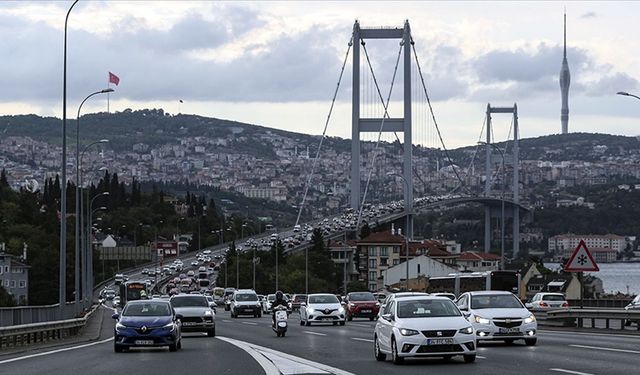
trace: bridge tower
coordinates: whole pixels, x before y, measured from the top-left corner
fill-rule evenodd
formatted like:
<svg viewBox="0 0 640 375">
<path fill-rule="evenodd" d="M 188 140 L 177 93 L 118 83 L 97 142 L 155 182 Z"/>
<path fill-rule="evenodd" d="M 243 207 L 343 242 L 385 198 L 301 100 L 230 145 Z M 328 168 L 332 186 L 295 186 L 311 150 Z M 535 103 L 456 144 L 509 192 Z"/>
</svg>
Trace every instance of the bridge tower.
<svg viewBox="0 0 640 375">
<path fill-rule="evenodd" d="M 413 238 L 413 218 L 411 214 L 413 210 L 412 148 L 411 64 L 411 32 L 408 19 L 402 28 L 361 28 L 357 20 L 353 28 L 353 64 L 352 93 L 352 132 L 351 189 L 350 204 L 353 209 L 359 209 L 362 201 L 361 193 L 360 166 L 360 133 L 371 132 L 402 132 L 404 136 L 403 163 L 403 176 L 406 182 L 403 187 L 404 191 L 405 213 L 407 217 L 408 226 L 405 230 L 405 235 L 409 238 Z M 404 107 L 403 118 L 386 118 L 382 124 L 383 118 L 361 118 L 360 107 L 360 43 L 366 39 L 400 39 L 403 47 L 403 69 Z"/>
<path fill-rule="evenodd" d="M 489 104 L 487 105 L 486 118 L 486 139 L 485 146 L 486 150 L 485 171 L 485 189 L 484 194 L 487 198 L 491 195 L 492 177 L 492 168 L 493 164 L 492 155 L 493 148 L 491 136 L 492 132 L 491 114 L 496 113 L 503 113 L 512 114 L 513 118 L 513 147 L 510 161 L 508 155 L 503 155 L 506 165 L 508 161 L 513 166 L 512 188 L 513 200 L 512 212 L 508 213 L 505 212 L 505 217 L 512 217 L 513 225 L 512 229 L 513 243 L 512 258 L 517 258 L 519 252 L 520 230 L 519 191 L 519 131 L 517 109 L 517 104 L 514 103 L 513 107 L 493 107 Z M 491 216 L 495 217 L 499 215 L 493 214 L 490 206 L 485 206 L 485 228 L 484 248 L 485 252 L 489 251 L 491 244 Z M 503 184 L 507 181 L 502 181 Z"/>
</svg>

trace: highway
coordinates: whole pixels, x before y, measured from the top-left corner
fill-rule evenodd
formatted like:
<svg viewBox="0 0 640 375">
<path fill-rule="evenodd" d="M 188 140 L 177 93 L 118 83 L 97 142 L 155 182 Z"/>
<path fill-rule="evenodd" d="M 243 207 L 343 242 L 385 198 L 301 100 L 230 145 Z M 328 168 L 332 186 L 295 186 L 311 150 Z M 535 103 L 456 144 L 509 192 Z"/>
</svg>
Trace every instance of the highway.
<svg viewBox="0 0 640 375">
<path fill-rule="evenodd" d="M 396 366 L 389 361 L 377 363 L 373 356 L 372 336 L 375 322 L 357 319 L 342 326 L 322 325 L 300 326 L 297 313 L 293 313 L 289 320 L 289 330 L 284 338 L 277 338 L 270 328 L 270 317 L 231 319 L 228 312 L 218 309 L 217 319 L 217 337 L 211 338 L 196 333 L 183 335 L 183 350 L 171 354 L 167 349 L 137 349 L 127 353 L 117 354 L 113 352 L 112 337 L 113 322 L 109 310 L 104 315 L 100 338 L 92 342 L 18 353 L 0 355 L 0 373 L 25 375 L 46 373 L 55 374 L 85 373 L 90 374 L 136 373 L 145 374 L 192 373 L 275 374 L 316 374 L 323 373 L 348 374 L 421 374 L 427 372 L 433 374 L 574 374 L 580 375 L 637 374 L 640 367 L 640 337 L 541 329 L 537 347 L 527 347 L 522 344 L 507 345 L 500 343 L 480 344 L 476 362 L 468 365 L 455 356 L 452 360 L 434 359 L 407 360 L 404 365 Z"/>
</svg>

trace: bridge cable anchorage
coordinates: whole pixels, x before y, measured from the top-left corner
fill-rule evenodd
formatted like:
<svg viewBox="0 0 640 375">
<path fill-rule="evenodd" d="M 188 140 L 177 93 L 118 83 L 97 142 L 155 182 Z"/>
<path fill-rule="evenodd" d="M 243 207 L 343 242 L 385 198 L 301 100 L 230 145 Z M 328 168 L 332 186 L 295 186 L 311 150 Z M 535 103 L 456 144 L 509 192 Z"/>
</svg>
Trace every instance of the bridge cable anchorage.
<svg viewBox="0 0 640 375">
<path fill-rule="evenodd" d="M 337 84 L 335 89 L 330 107 L 319 144 L 312 166 L 312 168 L 307 180 L 302 200 L 297 217 L 295 225 L 299 225 L 301 214 L 305 204 L 308 191 L 313 176 L 318 162 L 323 142 L 326 137 L 327 128 L 330 121 L 342 78 L 351 48 L 353 44 L 353 36 L 349 42 Z"/>
<path fill-rule="evenodd" d="M 451 165 L 455 175 L 458 180 L 463 188 L 471 195 L 471 192 L 468 188 L 464 183 L 457 170 L 451 158 L 449 151 L 446 146 L 442 137 L 431 103 L 427 90 L 423 75 L 415 47 L 415 44 L 412 39 L 411 45 L 413 50 L 415 59 L 422 85 L 432 119 L 437 132 L 438 137 L 442 146 L 448 161 Z"/>
<path fill-rule="evenodd" d="M 483 122 L 479 136 L 478 140 L 475 147 L 474 152 L 471 158 L 471 160 L 467 169 L 467 173 L 464 178 L 468 177 L 475 161 L 479 150 L 481 146 L 480 142 L 482 141 L 482 137 L 486 124 L 486 116 L 483 116 Z M 454 189 L 449 192 L 449 194 L 453 194 L 462 186 L 459 182 L 458 184 Z"/>
<path fill-rule="evenodd" d="M 356 224 L 356 228 L 360 228 L 360 226 L 364 205 L 366 201 L 368 190 L 377 155 L 384 126 L 385 120 L 389 117 L 388 112 L 388 107 L 393 90 L 394 85 L 400 58 L 402 53 L 402 46 L 400 46 L 398 53 L 388 94 L 386 101 L 382 103 L 384 109 L 384 113 L 381 122 L 377 140 L 371 156 L 370 167 L 361 203 L 359 208 L 358 219 Z M 380 95 L 380 88 L 375 75 L 373 69 L 365 43 L 363 45 L 363 50 L 377 91 Z"/>
</svg>

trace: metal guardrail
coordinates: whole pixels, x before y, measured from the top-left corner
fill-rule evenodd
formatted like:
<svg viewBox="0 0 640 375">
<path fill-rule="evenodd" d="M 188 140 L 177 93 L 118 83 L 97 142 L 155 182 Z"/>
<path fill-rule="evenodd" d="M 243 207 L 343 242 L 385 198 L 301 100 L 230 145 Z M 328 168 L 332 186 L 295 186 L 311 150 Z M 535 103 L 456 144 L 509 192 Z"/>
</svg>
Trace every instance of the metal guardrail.
<svg viewBox="0 0 640 375">
<path fill-rule="evenodd" d="M 580 328 L 592 328 L 625 330 L 626 322 L 631 321 L 636 322 L 638 331 L 640 331 L 640 310 L 610 309 L 579 309 L 571 308 L 564 310 L 551 310 L 546 313 L 546 320 L 550 321 L 571 323 L 571 325 Z M 613 327 L 612 322 L 619 322 L 619 327 Z"/>
<path fill-rule="evenodd" d="M 633 298 L 631 297 L 622 299 L 618 298 L 614 299 L 612 298 L 590 299 L 583 299 L 583 306 L 586 308 L 623 308 L 631 302 Z M 578 298 L 577 300 L 568 300 L 570 306 L 580 306 L 581 302 Z"/>
<path fill-rule="evenodd" d="M 76 335 L 81 328 L 84 327 L 89 318 L 97 309 L 100 305 L 96 305 L 93 309 L 86 314 L 81 318 L 43 322 L 10 326 L 6 327 L 0 327 L 0 349 L 17 347 L 42 342 L 47 342 L 55 340 L 59 340 L 71 336 Z"/>
</svg>

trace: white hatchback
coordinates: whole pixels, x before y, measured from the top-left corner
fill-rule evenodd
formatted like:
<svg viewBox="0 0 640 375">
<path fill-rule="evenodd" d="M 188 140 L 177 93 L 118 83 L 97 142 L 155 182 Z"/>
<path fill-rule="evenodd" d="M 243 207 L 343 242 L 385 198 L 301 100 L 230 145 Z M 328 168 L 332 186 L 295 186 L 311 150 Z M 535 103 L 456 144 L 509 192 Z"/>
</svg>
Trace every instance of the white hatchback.
<svg viewBox="0 0 640 375">
<path fill-rule="evenodd" d="M 379 361 L 385 361 L 387 354 L 391 355 L 394 364 L 401 364 L 406 357 L 441 357 L 448 359 L 454 356 L 462 355 L 466 363 L 475 361 L 476 355 L 476 337 L 473 327 L 451 300 L 445 297 L 421 296 L 405 297 L 390 301 L 378 319 L 375 329 L 374 338 L 374 356 Z"/>
<path fill-rule="evenodd" d="M 478 340 L 502 340 L 509 344 L 518 339 L 523 339 L 528 346 L 534 346 L 537 341 L 537 324 L 535 316 L 531 313 L 513 293 L 504 291 L 476 291 L 462 294 L 456 302 L 460 310 L 467 315 L 469 320 L 474 326 Z"/>
<path fill-rule="evenodd" d="M 306 303 L 302 302 L 300 306 L 300 324 L 303 325 L 310 326 L 312 322 L 333 323 L 333 325 L 345 325 L 346 317 L 344 308 L 336 296 L 332 294 L 310 294 L 307 299 Z"/>
</svg>

